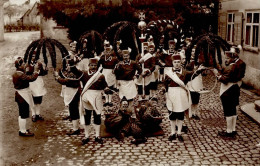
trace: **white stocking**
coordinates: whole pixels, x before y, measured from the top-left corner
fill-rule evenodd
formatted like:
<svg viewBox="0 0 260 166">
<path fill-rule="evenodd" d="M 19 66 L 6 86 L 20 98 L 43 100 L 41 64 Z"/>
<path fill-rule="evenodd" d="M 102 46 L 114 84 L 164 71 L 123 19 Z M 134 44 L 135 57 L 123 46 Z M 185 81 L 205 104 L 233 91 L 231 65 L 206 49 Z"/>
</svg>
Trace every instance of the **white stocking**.
<svg viewBox="0 0 260 166">
<path fill-rule="evenodd" d="M 26 131 L 26 119 L 22 119 L 19 115 L 19 123 L 20 131 L 23 133 L 27 132 Z"/>
<path fill-rule="evenodd" d="M 233 122 L 232 124 L 233 120 L 232 116 L 228 117 L 226 117 L 227 125 L 227 133 L 231 133 L 232 131 Z"/>
<path fill-rule="evenodd" d="M 84 125 L 84 130 L 86 139 L 87 138 L 89 138 L 89 131 L 91 126 L 89 125 Z"/>
<path fill-rule="evenodd" d="M 100 135 L 100 125 L 98 125 L 94 124 L 95 131 L 96 133 L 95 132 L 96 135 L 94 136 L 99 137 Z"/>
<path fill-rule="evenodd" d="M 109 101 L 109 95 L 105 94 L 105 103 L 108 103 Z"/>
<path fill-rule="evenodd" d="M 35 104 L 35 107 L 36 115 L 40 115 L 40 110 L 41 112 L 40 108 L 40 104 Z"/>
<path fill-rule="evenodd" d="M 237 115 L 233 116 L 232 117 L 232 131 L 236 131 L 236 127 Z"/>
<path fill-rule="evenodd" d="M 110 95 L 112 94 L 108 95 L 108 102 L 111 103 L 112 103 L 112 95 Z"/>
<path fill-rule="evenodd" d="M 79 129 L 79 125 L 78 120 L 72 120 L 73 128 L 74 132 L 75 131 Z"/>
<path fill-rule="evenodd" d="M 171 130 L 171 135 L 174 135 L 176 132 L 176 120 L 170 120 Z"/>
<path fill-rule="evenodd" d="M 178 135 L 181 134 L 182 127 L 183 121 L 184 120 L 177 120 L 178 131 L 177 132 Z"/>
</svg>

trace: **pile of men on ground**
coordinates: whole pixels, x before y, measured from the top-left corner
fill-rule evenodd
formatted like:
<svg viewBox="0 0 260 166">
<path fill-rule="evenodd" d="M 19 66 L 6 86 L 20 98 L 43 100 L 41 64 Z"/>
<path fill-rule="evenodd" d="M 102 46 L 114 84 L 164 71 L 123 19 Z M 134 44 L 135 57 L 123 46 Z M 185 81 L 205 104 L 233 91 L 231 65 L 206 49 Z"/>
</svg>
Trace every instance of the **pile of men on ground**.
<svg viewBox="0 0 260 166">
<path fill-rule="evenodd" d="M 184 127 L 183 125 L 185 117 L 199 120 L 198 106 L 200 95 L 196 89 L 202 89 L 202 82 L 201 75 L 205 68 L 199 58 L 197 63 L 194 62 L 194 57 L 196 46 L 193 48 L 190 62 L 186 64 L 185 57 L 185 47 L 180 50 L 175 49 L 176 40 L 169 40 L 168 45 L 169 50 L 165 50 L 162 45 L 155 45 L 151 36 L 147 41 L 143 43 L 143 53 L 136 56 L 136 59 L 131 59 L 130 55 L 131 50 L 126 43 L 120 45 L 120 41 L 117 48 L 118 56 L 114 51 L 111 44 L 106 39 L 104 42 L 104 50 L 100 56 L 93 52 L 86 51 L 86 47 L 81 50 L 77 50 L 77 41 L 71 41 L 69 55 L 62 59 L 66 67 L 54 72 L 55 80 L 62 85 L 61 91 L 61 95 L 64 99 L 64 105 L 69 111 L 69 118 L 72 122 L 72 129 L 66 135 L 79 135 L 80 131 L 79 124 L 83 125 L 85 137 L 81 140 L 83 145 L 88 144 L 90 140 L 90 131 L 93 113 L 93 124 L 95 131 L 95 142 L 103 144 L 104 139 L 100 137 L 101 116 L 103 111 L 113 107 L 112 94 L 118 94 L 121 101 L 118 110 L 112 110 L 116 113 L 106 116 L 105 122 L 106 129 L 115 135 L 118 141 L 124 141 L 125 136 L 133 136 L 131 143 L 136 144 L 145 143 L 147 139 L 144 135 L 154 132 L 153 129 L 157 129 L 161 123 L 163 118 L 158 103 L 158 93 L 163 94 L 166 98 L 165 104 L 168 111 L 168 116 L 170 124 L 170 134 L 167 139 L 170 141 L 176 140 L 183 142 L 182 132 Z M 32 121 L 35 122 L 45 120 L 40 114 L 42 98 L 46 93 L 42 77 L 47 73 L 47 66 L 33 57 L 30 63 L 25 64 L 22 58 L 18 58 L 15 62 L 16 71 L 13 75 L 14 88 L 16 89 L 15 97 L 19 110 L 19 136 L 32 136 L 35 135 L 26 129 L 26 119 L 30 117 L 30 109 L 32 113 Z M 237 135 L 236 126 L 237 113 L 236 111 L 239 100 L 241 81 L 245 73 L 245 63 L 238 58 L 239 50 L 236 46 L 236 48 L 225 52 L 225 58 L 226 66 L 213 70 L 216 77 L 221 83 L 220 95 L 227 124 L 227 129 L 218 133 L 221 137 L 229 138 L 233 138 Z M 134 99 L 138 97 L 138 106 L 134 106 Z M 190 83 L 196 85 L 191 88 Z M 85 46 L 88 41 L 85 38 Z M 189 116 L 184 115 L 188 112 Z M 160 41 L 164 42 L 162 37 Z"/>
</svg>

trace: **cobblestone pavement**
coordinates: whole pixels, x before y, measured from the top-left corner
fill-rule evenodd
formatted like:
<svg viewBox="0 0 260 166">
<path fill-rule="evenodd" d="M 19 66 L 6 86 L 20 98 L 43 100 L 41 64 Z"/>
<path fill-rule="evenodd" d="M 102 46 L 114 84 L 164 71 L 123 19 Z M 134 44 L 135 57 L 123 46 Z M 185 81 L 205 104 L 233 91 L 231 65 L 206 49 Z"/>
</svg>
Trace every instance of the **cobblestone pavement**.
<svg viewBox="0 0 260 166">
<path fill-rule="evenodd" d="M 191 120 L 185 122 L 189 129 L 188 133 L 183 135 L 185 141 L 182 143 L 177 141 L 169 142 L 168 139 L 170 127 L 169 120 L 165 117 L 161 126 L 165 133 L 163 136 L 149 137 L 147 143 L 136 146 L 130 143 L 131 137 L 126 138 L 123 142 L 119 142 L 114 138 L 105 138 L 103 146 L 94 142 L 94 129 L 92 128 L 91 140 L 88 145 L 81 146 L 81 140 L 84 136 L 83 130 L 79 136 L 68 136 L 64 133 L 71 128 L 71 123 L 60 119 L 64 115 L 64 111 L 60 110 L 54 114 L 56 120 L 50 120 L 45 122 L 47 127 L 45 132 L 48 136 L 48 140 L 44 145 L 43 154 L 49 156 L 47 161 L 43 161 L 42 165 L 260 165 L 260 147 L 256 147 L 260 142 L 260 133 L 259 125 L 251 120 L 250 118 L 238 111 L 239 117 L 237 123 L 238 136 L 233 140 L 225 140 L 217 135 L 218 131 L 225 129 L 225 121 L 223 117 L 223 113 L 216 88 L 213 93 L 203 94 L 199 105 L 200 110 L 200 116 L 201 120 Z M 240 104 L 247 102 L 253 101 L 253 97 L 241 92 Z M 161 95 L 160 102 L 164 103 L 164 99 Z M 166 108 L 162 111 L 166 113 Z M 28 165 L 31 161 L 27 161 Z"/>
</svg>

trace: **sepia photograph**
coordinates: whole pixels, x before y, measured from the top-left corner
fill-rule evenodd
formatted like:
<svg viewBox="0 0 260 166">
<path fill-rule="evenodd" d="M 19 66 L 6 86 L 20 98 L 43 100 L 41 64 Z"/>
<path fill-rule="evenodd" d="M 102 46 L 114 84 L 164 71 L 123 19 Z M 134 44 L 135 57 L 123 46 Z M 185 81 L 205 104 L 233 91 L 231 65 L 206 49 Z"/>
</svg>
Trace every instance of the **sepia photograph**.
<svg viewBox="0 0 260 166">
<path fill-rule="evenodd" d="M 184 166 L 219 165 L 260 166 L 260 0 L 0 0 L 0 166 L 151 166 Z"/>
</svg>

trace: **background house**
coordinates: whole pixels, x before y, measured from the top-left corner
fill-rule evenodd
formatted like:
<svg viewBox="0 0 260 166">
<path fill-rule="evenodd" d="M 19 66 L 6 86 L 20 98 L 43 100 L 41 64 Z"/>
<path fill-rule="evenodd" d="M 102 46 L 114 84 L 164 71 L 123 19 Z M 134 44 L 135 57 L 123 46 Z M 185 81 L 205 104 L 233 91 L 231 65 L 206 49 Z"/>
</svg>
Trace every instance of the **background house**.
<svg viewBox="0 0 260 166">
<path fill-rule="evenodd" d="M 40 24 L 40 16 L 37 8 L 39 4 L 40 3 L 36 2 L 35 3 L 32 7 L 32 8 L 27 10 L 21 18 L 17 21 L 18 25 L 26 26 L 27 25 L 33 25 Z"/>
<path fill-rule="evenodd" d="M 218 35 L 220 36 L 231 44 L 238 45 L 240 44 L 243 48 L 240 54 L 240 57 L 247 65 L 245 78 L 244 76 L 243 82 L 248 85 L 252 86 L 256 89 L 260 89 L 260 32 L 259 34 L 260 28 L 260 0 L 220 0 L 218 26 Z"/>
</svg>

